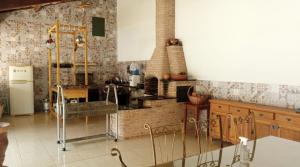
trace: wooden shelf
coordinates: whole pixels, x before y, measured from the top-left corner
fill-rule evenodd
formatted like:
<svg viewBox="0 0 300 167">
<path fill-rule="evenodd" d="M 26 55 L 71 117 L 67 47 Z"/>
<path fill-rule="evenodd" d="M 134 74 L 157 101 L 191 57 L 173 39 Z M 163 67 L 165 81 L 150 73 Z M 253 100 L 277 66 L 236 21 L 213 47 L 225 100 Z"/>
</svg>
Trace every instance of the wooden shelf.
<svg viewBox="0 0 300 167">
<path fill-rule="evenodd" d="M 73 66 L 73 64 L 69 63 L 62 63 L 58 65 L 61 67 L 59 68 L 72 68 Z M 57 68 L 57 63 L 52 63 L 52 67 L 55 68 Z"/>
<path fill-rule="evenodd" d="M 55 84 L 61 84 L 61 68 L 70 68 L 72 75 L 72 81 L 74 85 L 76 82 L 76 72 L 77 66 L 80 70 L 84 69 L 84 85 L 88 85 L 88 66 L 93 64 L 88 64 L 88 48 L 87 43 L 84 43 L 83 46 L 77 46 L 84 49 L 83 54 L 84 58 L 83 62 L 76 62 L 76 58 L 78 55 L 75 50 L 75 43 L 73 46 L 72 52 L 69 59 L 72 62 L 64 63 L 61 62 L 61 47 L 70 47 L 72 46 L 61 45 L 60 37 L 65 34 L 73 36 L 73 42 L 75 41 L 78 34 L 82 33 L 84 41 L 87 41 L 88 31 L 86 27 L 82 27 L 71 25 L 61 25 L 58 19 L 53 26 L 48 29 L 48 35 L 55 33 L 55 55 L 52 55 L 52 51 L 48 48 L 48 85 L 50 109 L 51 113 L 55 115 L 53 106 L 52 93 L 53 95 L 52 88 L 53 86 L 52 79 L 56 77 Z M 72 88 L 66 90 L 64 95 L 70 97 L 87 97 L 87 89 L 76 89 Z M 52 62 L 53 58 L 55 58 L 55 62 Z M 55 72 L 51 71 L 55 68 Z M 84 66 L 86 62 L 87 66 Z M 63 32 L 61 27 L 63 27 Z M 88 101 L 88 98 L 85 99 Z"/>
<path fill-rule="evenodd" d="M 84 66 L 86 64 L 82 63 L 76 63 L 75 66 Z M 97 66 L 99 64 L 92 63 L 88 63 L 88 66 Z"/>
</svg>

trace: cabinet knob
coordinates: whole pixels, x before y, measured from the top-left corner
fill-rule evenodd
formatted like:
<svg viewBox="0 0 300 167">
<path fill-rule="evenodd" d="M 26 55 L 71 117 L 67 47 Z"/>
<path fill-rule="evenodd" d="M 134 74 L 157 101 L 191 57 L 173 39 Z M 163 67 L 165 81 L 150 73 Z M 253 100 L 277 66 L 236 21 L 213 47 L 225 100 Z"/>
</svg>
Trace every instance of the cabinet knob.
<svg viewBox="0 0 300 167">
<path fill-rule="evenodd" d="M 218 106 L 218 108 L 222 108 L 222 106 Z"/>
<path fill-rule="evenodd" d="M 237 112 L 240 112 L 239 108 L 238 110 L 237 108 Z"/>
<path fill-rule="evenodd" d="M 273 128 L 275 130 L 280 128 L 279 125 L 275 124 L 273 124 L 272 126 L 272 130 Z"/>
<path fill-rule="evenodd" d="M 288 118 L 285 120 L 290 121 L 291 121 L 291 118 Z"/>
<path fill-rule="evenodd" d="M 259 116 L 261 117 L 265 114 L 260 113 Z"/>
</svg>

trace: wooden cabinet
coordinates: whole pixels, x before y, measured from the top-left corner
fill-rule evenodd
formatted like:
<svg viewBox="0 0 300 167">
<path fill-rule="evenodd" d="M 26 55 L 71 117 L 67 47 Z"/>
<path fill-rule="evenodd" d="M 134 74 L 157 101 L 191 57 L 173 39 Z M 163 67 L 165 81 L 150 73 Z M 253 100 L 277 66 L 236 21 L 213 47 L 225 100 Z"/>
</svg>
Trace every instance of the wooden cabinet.
<svg viewBox="0 0 300 167">
<path fill-rule="evenodd" d="M 222 119 L 223 133 L 223 140 L 229 142 L 233 143 L 237 143 L 236 134 L 236 129 L 234 126 L 234 120 L 235 118 L 247 116 L 248 114 L 253 113 L 255 118 L 256 134 L 257 138 L 265 137 L 271 135 L 280 137 L 296 141 L 300 141 L 300 115 L 293 110 L 284 108 L 267 106 L 255 104 L 245 103 L 233 101 L 225 100 L 220 100 L 214 99 L 210 100 L 211 106 L 210 113 L 212 118 L 216 116 L 216 115 L 220 115 Z M 247 127 L 242 128 L 241 134 L 246 137 L 250 138 L 251 134 L 250 126 L 246 125 Z M 214 138 L 218 138 L 217 131 L 213 131 Z"/>
<path fill-rule="evenodd" d="M 285 125 L 283 124 L 279 124 L 278 127 L 276 136 L 283 138 L 285 138 L 290 140 L 299 141 L 300 143 L 300 128 L 298 127 Z"/>
<path fill-rule="evenodd" d="M 218 120 L 217 117 L 218 114 L 221 118 L 222 128 L 223 139 L 226 139 L 227 138 L 228 130 L 229 129 L 223 128 L 228 126 L 227 119 L 227 115 L 226 113 L 214 112 L 215 113 L 211 113 L 210 118 L 213 120 Z M 218 121 L 215 121 L 214 125 L 212 125 L 211 130 L 211 136 L 214 138 L 220 138 L 220 125 Z"/>
<path fill-rule="evenodd" d="M 273 131 L 276 130 L 276 129 L 274 125 L 274 113 L 261 111 L 259 110 L 249 110 L 254 113 L 256 126 L 256 134 L 257 138 L 260 138 L 272 135 L 276 135 L 276 132 Z"/>
<path fill-rule="evenodd" d="M 275 119 L 276 123 L 277 127 L 276 125 L 277 136 L 288 139 L 298 141 L 300 141 L 300 117 L 294 116 L 294 115 L 276 114 Z"/>
<path fill-rule="evenodd" d="M 272 134 L 274 135 L 273 129 L 272 122 L 264 120 L 255 120 L 256 126 L 256 134 L 257 138 L 260 138 L 272 135 Z"/>
</svg>

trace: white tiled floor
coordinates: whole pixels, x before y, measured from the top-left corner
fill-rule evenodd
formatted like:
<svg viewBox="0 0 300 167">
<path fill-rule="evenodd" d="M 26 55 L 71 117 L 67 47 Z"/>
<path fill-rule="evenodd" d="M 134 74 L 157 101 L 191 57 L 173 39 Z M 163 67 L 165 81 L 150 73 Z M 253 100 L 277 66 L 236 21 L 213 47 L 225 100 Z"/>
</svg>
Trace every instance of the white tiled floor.
<svg viewBox="0 0 300 167">
<path fill-rule="evenodd" d="M 8 134 L 9 144 L 6 154 L 4 165 L 11 167 L 66 167 L 109 167 L 120 166 L 119 161 L 110 155 L 110 149 L 114 147 L 119 148 L 122 153 L 123 158 L 127 165 L 134 167 L 148 166 L 153 164 L 152 151 L 150 140 L 148 136 L 115 142 L 113 140 L 103 139 L 90 140 L 67 144 L 67 152 L 60 151 L 59 145 L 56 144 L 56 119 L 46 114 L 41 113 L 33 116 L 8 117 L 3 120 L 11 123 Z M 68 122 L 68 137 L 76 137 L 104 132 L 104 118 L 95 118 L 90 120 L 89 124 L 85 125 L 84 119 L 73 119 Z M 187 139 L 187 155 L 195 154 L 197 151 L 196 138 L 191 134 Z"/>
</svg>

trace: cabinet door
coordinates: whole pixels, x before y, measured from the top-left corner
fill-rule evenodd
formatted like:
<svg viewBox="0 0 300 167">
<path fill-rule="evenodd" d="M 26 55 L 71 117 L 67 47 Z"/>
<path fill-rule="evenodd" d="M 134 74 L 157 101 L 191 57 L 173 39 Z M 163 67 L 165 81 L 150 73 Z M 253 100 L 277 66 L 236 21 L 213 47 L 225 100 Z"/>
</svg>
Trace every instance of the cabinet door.
<svg viewBox="0 0 300 167">
<path fill-rule="evenodd" d="M 212 112 L 210 116 L 210 119 L 213 120 L 218 120 L 217 117 L 218 114 L 221 118 L 222 125 L 223 141 L 227 141 L 228 127 L 227 114 L 223 113 L 216 112 Z M 210 127 L 211 129 L 211 135 L 213 138 L 220 139 L 220 125 L 218 121 L 214 121 L 216 122 Z"/>
<path fill-rule="evenodd" d="M 296 127 L 288 125 L 283 124 L 279 124 L 278 127 L 277 133 L 278 137 L 279 137 L 295 141 L 299 141 L 300 143 L 300 128 L 298 127 Z"/>
<path fill-rule="evenodd" d="M 277 131 L 277 136 L 288 139 L 296 141 L 300 141 L 300 118 L 298 115 L 280 114 L 276 114 L 275 116 L 275 120 L 278 126 Z"/>
<path fill-rule="evenodd" d="M 251 131 L 254 127 L 253 128 L 253 124 L 249 123 L 251 122 L 251 120 L 246 120 L 246 118 L 247 116 L 238 115 L 234 115 L 228 114 L 228 118 L 230 122 L 229 131 L 228 135 L 229 139 L 230 142 L 235 144 L 240 142 L 239 139 L 240 135 L 241 136 L 245 137 L 249 139 L 254 139 L 254 135 L 251 135 Z M 235 119 L 237 122 L 237 124 L 235 124 Z M 242 119 L 242 121 L 239 120 Z M 248 118 L 250 119 L 250 117 Z"/>
<path fill-rule="evenodd" d="M 275 123 L 273 127 L 274 117 L 274 113 L 270 112 L 268 112 L 257 110 L 251 110 L 251 112 L 253 112 L 255 117 L 256 129 L 256 137 L 259 138 L 260 138 L 272 135 L 276 135 L 276 133 L 273 133 L 277 131 L 276 127 L 277 127 Z"/>
<path fill-rule="evenodd" d="M 227 117 L 229 124 L 228 137 L 228 141 L 234 144 L 238 143 L 239 142 L 238 139 L 239 136 L 242 136 L 247 137 L 244 135 L 245 131 L 242 131 L 242 134 L 237 134 L 238 132 L 235 126 L 234 119 L 238 119 L 239 116 L 230 114 L 228 114 Z"/>
<path fill-rule="evenodd" d="M 268 120 L 263 120 L 257 119 L 255 120 L 256 124 L 256 137 L 259 138 L 265 137 L 268 136 L 273 135 L 274 131 L 273 133 L 272 122 Z"/>
</svg>

